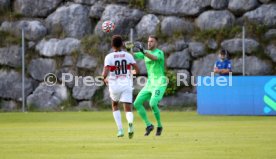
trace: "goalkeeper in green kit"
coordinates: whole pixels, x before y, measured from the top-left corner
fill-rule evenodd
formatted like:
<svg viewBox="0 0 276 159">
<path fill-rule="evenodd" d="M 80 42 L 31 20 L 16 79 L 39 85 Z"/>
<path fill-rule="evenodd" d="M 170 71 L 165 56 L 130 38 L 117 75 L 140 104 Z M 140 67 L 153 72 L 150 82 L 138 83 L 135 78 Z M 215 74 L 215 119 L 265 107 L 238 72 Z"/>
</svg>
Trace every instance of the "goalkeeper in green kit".
<svg viewBox="0 0 276 159">
<path fill-rule="evenodd" d="M 145 60 L 145 63 L 148 75 L 148 79 L 146 84 L 144 88 L 140 91 L 134 102 L 134 106 L 146 125 L 146 131 L 145 136 L 147 136 L 154 130 L 154 126 L 149 120 L 145 109 L 143 105 L 144 101 L 149 101 L 149 104 L 154 114 L 157 124 L 156 136 L 160 136 L 162 132 L 163 129 L 161 121 L 160 112 L 158 105 L 159 102 L 162 98 L 164 94 L 167 87 L 167 79 L 165 75 L 165 62 L 164 55 L 163 51 L 159 50 L 157 47 L 158 38 L 155 36 L 149 36 L 148 41 L 148 50 L 144 50 L 142 45 L 136 46 L 140 51 L 141 52 L 135 52 L 133 57 L 137 60 Z"/>
</svg>

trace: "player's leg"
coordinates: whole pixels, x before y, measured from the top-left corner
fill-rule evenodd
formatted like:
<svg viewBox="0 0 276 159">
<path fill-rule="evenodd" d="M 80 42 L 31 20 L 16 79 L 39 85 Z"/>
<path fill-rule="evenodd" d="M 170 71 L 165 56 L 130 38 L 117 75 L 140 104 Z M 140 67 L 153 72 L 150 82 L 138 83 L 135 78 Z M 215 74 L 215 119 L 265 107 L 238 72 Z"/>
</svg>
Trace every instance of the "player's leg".
<svg viewBox="0 0 276 159">
<path fill-rule="evenodd" d="M 144 102 L 150 99 L 151 93 L 152 92 L 145 90 L 147 89 L 142 89 L 137 96 L 134 102 L 134 106 L 140 116 L 144 122 L 147 127 L 151 125 L 152 125 L 147 116 L 146 110 L 145 109 L 143 105 Z"/>
<path fill-rule="evenodd" d="M 152 130 L 153 132 L 154 127 L 149 120 L 147 116 L 146 110 L 145 109 L 143 105 L 144 102 L 149 100 L 151 95 L 151 92 L 147 90 L 145 88 L 141 90 L 136 98 L 135 103 L 134 101 L 134 106 L 136 109 L 138 113 L 146 125 L 146 131 L 145 136 L 148 136 L 151 132 Z"/>
<path fill-rule="evenodd" d="M 116 94 L 110 92 L 110 96 L 112 100 L 112 106 L 113 116 L 118 129 L 117 137 L 123 137 L 124 135 L 122 124 L 121 116 L 121 112 L 120 112 L 119 108 L 118 104 L 119 106 L 118 100 L 119 102 L 118 96 L 120 95 Z"/>
<path fill-rule="evenodd" d="M 124 109 L 126 114 L 126 118 L 129 124 L 132 124 L 133 122 L 134 117 L 133 114 L 131 106 L 133 104 L 129 103 L 123 103 L 124 105 Z"/>
<path fill-rule="evenodd" d="M 129 103 L 124 103 L 124 107 L 126 115 L 126 118 L 128 122 L 128 134 L 130 139 L 133 138 L 134 132 L 133 118 L 134 118 L 131 106 L 133 104 Z"/>
<path fill-rule="evenodd" d="M 163 97 L 164 93 L 165 93 L 166 87 L 159 87 L 157 88 L 152 91 L 152 95 L 150 99 L 150 105 L 153 111 L 153 113 L 157 122 L 157 130 L 156 134 L 157 136 L 161 135 L 163 128 L 161 121 L 161 117 L 160 112 L 158 105 L 158 104 Z"/>
<path fill-rule="evenodd" d="M 123 103 L 125 112 L 126 114 L 126 118 L 128 122 L 128 132 L 130 140 L 132 138 L 133 138 L 134 133 L 134 129 L 133 120 L 134 118 L 132 110 L 132 103 L 133 99 L 132 88 L 128 88 L 130 89 L 127 89 L 122 93 L 120 101 Z"/>
</svg>

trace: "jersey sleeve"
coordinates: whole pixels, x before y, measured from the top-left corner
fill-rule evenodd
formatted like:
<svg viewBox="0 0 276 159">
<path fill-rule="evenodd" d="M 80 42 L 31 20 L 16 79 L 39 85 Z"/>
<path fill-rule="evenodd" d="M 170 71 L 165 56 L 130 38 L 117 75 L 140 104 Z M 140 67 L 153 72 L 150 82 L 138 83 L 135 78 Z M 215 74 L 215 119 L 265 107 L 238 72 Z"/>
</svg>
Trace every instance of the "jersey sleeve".
<svg viewBox="0 0 276 159">
<path fill-rule="evenodd" d="M 111 66 L 111 62 L 109 57 L 111 57 L 107 55 L 105 58 L 104 63 L 104 67 L 109 66 Z"/>
<path fill-rule="evenodd" d="M 144 54 L 141 52 L 135 52 L 134 55 L 134 59 L 139 59 L 137 60 L 144 59 Z"/>
</svg>

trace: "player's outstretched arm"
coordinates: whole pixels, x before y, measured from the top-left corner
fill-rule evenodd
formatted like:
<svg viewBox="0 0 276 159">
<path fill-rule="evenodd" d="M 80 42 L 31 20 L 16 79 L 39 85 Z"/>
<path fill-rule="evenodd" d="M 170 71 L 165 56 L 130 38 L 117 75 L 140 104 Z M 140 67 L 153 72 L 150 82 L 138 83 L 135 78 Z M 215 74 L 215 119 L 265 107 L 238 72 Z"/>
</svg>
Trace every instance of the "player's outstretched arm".
<svg viewBox="0 0 276 159">
<path fill-rule="evenodd" d="M 141 43 L 137 43 L 135 46 L 140 50 L 140 52 L 144 54 L 144 56 L 145 56 L 154 61 L 159 59 L 154 55 L 151 54 L 146 51 Z"/>
<path fill-rule="evenodd" d="M 156 55 L 149 54 L 146 50 L 145 51 L 143 46 L 142 43 L 139 42 L 133 43 L 129 41 L 125 42 L 124 44 L 127 49 L 137 48 L 140 51 L 138 52 L 130 52 L 134 55 L 135 59 L 143 59 L 144 57 L 145 56 L 154 61 L 159 59 L 157 58 L 159 57 L 154 56 Z"/>
<path fill-rule="evenodd" d="M 155 55 L 149 54 L 146 50 L 144 54 L 144 55 L 150 59 L 154 61 L 158 60 L 158 59 Z"/>
</svg>

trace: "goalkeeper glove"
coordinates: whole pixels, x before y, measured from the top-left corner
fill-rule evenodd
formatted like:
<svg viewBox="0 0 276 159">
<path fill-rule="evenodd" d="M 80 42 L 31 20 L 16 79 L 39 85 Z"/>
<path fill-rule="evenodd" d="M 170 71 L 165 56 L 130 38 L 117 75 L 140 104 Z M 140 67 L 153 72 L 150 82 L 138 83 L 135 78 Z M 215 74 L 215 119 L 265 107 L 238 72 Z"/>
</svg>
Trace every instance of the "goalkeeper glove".
<svg viewBox="0 0 276 159">
<path fill-rule="evenodd" d="M 136 48 L 140 50 L 139 51 L 143 53 L 144 55 L 145 53 L 145 51 L 143 46 L 142 43 L 137 42 L 135 45 Z"/>
<path fill-rule="evenodd" d="M 124 44 L 127 50 L 128 49 L 132 49 L 134 46 L 134 44 L 130 41 L 126 41 Z"/>
</svg>

